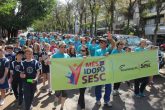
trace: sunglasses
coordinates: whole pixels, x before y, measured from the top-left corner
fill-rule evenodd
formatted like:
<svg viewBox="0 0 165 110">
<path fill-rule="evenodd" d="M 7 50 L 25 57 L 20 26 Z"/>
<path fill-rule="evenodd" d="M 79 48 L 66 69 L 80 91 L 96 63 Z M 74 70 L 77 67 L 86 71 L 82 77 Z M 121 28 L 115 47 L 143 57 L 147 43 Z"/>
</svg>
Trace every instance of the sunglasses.
<svg viewBox="0 0 165 110">
<path fill-rule="evenodd" d="M 100 43 L 102 44 L 106 42 L 101 41 Z"/>
<path fill-rule="evenodd" d="M 65 47 L 59 47 L 62 48 L 67 48 Z"/>
<path fill-rule="evenodd" d="M 123 44 L 118 44 L 121 45 L 125 45 Z"/>
<path fill-rule="evenodd" d="M 86 52 L 86 50 L 81 50 L 82 52 Z"/>
</svg>

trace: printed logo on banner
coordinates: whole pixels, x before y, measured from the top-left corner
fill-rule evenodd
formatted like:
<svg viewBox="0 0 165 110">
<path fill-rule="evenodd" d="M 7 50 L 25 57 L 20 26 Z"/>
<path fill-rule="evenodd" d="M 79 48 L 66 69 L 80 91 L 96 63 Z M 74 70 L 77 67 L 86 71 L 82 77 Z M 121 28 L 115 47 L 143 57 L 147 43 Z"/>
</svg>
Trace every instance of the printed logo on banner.
<svg viewBox="0 0 165 110">
<path fill-rule="evenodd" d="M 79 78 L 81 71 L 82 66 L 84 61 L 82 61 L 77 67 L 77 64 L 74 64 L 74 66 L 69 66 L 70 70 L 72 71 L 70 72 L 65 76 L 68 78 L 69 78 L 69 83 L 75 85 L 79 84 L 78 83 Z"/>
<path fill-rule="evenodd" d="M 82 80 L 82 84 L 85 84 L 95 82 L 104 81 L 106 80 L 105 73 L 105 62 L 103 61 L 94 61 L 90 62 L 87 62 L 84 66 L 82 70 L 83 70 L 83 74 L 81 78 Z M 77 64 L 72 65 L 74 66 L 69 66 L 70 70 L 70 72 L 68 72 L 66 76 L 69 80 L 69 83 L 75 85 L 77 85 L 80 78 L 79 79 L 80 75 L 81 71 L 82 73 L 81 69 L 83 64 L 83 60 L 77 67 Z"/>
</svg>

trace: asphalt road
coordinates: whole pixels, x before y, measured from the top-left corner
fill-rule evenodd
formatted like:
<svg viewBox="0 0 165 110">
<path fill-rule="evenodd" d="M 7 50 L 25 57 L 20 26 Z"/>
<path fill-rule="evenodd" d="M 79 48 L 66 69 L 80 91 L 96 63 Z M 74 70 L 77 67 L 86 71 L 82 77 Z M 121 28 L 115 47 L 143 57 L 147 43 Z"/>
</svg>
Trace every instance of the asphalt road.
<svg viewBox="0 0 165 110">
<path fill-rule="evenodd" d="M 133 88 L 128 87 L 126 83 L 123 83 L 120 88 L 120 95 L 118 96 L 111 96 L 111 99 L 113 106 L 112 108 L 108 108 L 103 106 L 103 100 L 101 100 L 102 104 L 101 108 L 95 105 L 95 101 L 94 88 L 90 88 L 86 90 L 85 100 L 86 104 L 86 110 L 165 110 L 165 78 L 162 74 L 162 76 L 159 75 L 154 77 L 154 85 L 152 86 L 147 86 L 146 90 L 145 92 L 147 96 L 143 98 L 138 98 L 134 97 L 133 92 Z M 53 107 L 54 109 L 54 103 L 53 105 L 54 100 L 54 96 L 53 95 L 49 96 L 46 91 L 41 90 L 41 88 L 42 84 L 39 84 L 38 87 L 38 91 L 35 95 L 35 97 L 33 105 L 34 106 L 33 110 L 52 110 Z M 77 102 L 79 94 L 78 90 L 71 90 L 66 92 L 68 92 L 68 98 L 64 106 L 64 110 L 80 110 L 78 106 L 77 107 Z M 5 104 L 2 106 L 0 106 L 0 110 L 18 110 L 15 100 L 14 96 L 12 95 L 7 94 L 5 101 Z M 165 69 L 162 69 L 161 71 L 165 76 Z M 57 110 L 59 110 L 60 106 L 61 105 L 57 106 Z M 19 109 L 19 110 L 23 110 L 23 108 Z"/>
</svg>

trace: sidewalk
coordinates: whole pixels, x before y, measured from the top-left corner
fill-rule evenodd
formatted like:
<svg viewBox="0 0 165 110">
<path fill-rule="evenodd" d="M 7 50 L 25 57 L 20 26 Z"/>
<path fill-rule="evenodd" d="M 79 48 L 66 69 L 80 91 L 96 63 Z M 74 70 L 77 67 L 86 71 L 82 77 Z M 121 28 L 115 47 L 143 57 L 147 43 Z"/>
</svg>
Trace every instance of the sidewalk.
<svg viewBox="0 0 165 110">
<path fill-rule="evenodd" d="M 121 86 L 120 93 L 122 93 L 118 96 L 115 96 L 111 99 L 113 104 L 113 107 L 111 108 L 107 108 L 103 106 L 103 100 L 101 100 L 102 104 L 102 106 L 100 107 L 96 106 L 95 103 L 94 88 L 86 90 L 85 100 L 86 104 L 86 108 L 85 110 L 127 110 L 161 110 L 165 109 L 165 78 L 159 76 L 155 76 L 154 79 L 155 84 L 151 87 L 147 86 L 147 90 L 146 93 L 147 97 L 141 98 L 135 98 L 133 94 L 133 90 L 132 88 L 128 88 L 128 87 L 124 82 Z M 35 96 L 34 105 L 33 103 L 34 109 L 32 110 L 52 110 L 53 106 L 54 97 L 52 96 L 54 95 L 50 96 L 47 93 L 42 90 L 39 89 L 39 91 Z M 64 110 L 80 110 L 77 106 L 77 101 L 79 96 L 78 91 L 79 90 L 72 90 L 68 91 L 68 98 L 66 101 L 64 108 Z M 7 95 L 5 101 L 5 105 L 4 105 L 0 107 L 0 110 L 18 110 L 15 104 L 14 100 L 15 100 L 13 95 Z M 59 110 L 60 106 L 60 104 L 57 108 L 57 110 Z M 38 87 L 40 88 L 42 85 L 41 83 Z"/>
</svg>

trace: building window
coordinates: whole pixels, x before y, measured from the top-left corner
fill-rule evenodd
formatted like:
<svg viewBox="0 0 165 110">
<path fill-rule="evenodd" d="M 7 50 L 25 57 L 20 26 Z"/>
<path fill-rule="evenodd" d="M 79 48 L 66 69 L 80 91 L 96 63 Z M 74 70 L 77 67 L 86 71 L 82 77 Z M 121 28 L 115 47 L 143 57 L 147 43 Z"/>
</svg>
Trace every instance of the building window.
<svg viewBox="0 0 165 110">
<path fill-rule="evenodd" d="M 154 19 L 151 19 L 147 20 L 146 24 L 149 25 L 154 25 L 155 24 L 155 20 Z"/>
<path fill-rule="evenodd" d="M 160 20 L 160 24 L 165 24 L 165 18 L 163 17 L 161 17 Z"/>
</svg>

